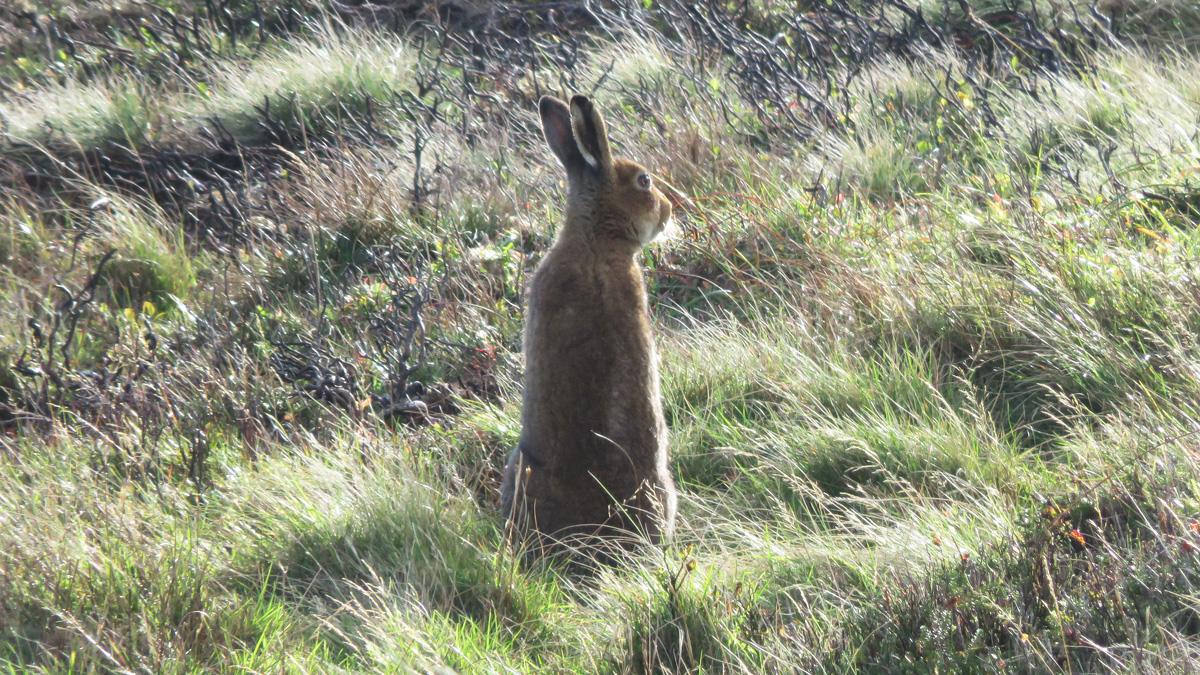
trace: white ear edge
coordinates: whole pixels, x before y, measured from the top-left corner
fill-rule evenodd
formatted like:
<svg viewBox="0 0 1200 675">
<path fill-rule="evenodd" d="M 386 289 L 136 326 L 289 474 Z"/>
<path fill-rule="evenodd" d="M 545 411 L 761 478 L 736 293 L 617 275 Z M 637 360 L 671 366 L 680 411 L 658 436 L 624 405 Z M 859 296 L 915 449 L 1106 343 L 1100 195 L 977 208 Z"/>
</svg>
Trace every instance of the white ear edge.
<svg viewBox="0 0 1200 675">
<path fill-rule="evenodd" d="M 586 149 L 581 141 L 580 136 L 584 127 L 583 118 L 584 114 L 582 108 L 576 103 L 573 100 L 570 106 L 573 137 L 581 155 L 588 164 L 594 169 L 599 169 L 598 161 L 595 156 Z"/>
<path fill-rule="evenodd" d="M 598 169 L 598 162 L 594 156 L 584 148 L 582 144 L 576 138 L 576 144 L 584 160 L 594 169 Z"/>
</svg>

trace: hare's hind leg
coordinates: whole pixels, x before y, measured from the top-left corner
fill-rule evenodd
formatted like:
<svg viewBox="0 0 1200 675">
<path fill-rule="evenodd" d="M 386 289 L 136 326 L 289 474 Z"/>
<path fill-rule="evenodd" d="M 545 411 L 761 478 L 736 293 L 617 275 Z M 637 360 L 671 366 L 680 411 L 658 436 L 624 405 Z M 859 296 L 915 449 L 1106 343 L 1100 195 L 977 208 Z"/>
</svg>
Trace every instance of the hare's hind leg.
<svg viewBox="0 0 1200 675">
<path fill-rule="evenodd" d="M 519 445 L 512 450 L 503 469 L 501 487 L 501 513 L 507 519 L 511 518 L 512 514 L 513 500 L 514 492 L 516 488 L 516 477 L 519 461 Z"/>
<path fill-rule="evenodd" d="M 677 495 L 673 483 L 668 479 L 664 481 L 660 479 L 649 479 L 640 486 L 633 502 L 634 506 L 632 523 L 647 540 L 655 545 L 660 544 L 672 537 L 674 530 L 674 523 L 677 504 Z"/>
</svg>

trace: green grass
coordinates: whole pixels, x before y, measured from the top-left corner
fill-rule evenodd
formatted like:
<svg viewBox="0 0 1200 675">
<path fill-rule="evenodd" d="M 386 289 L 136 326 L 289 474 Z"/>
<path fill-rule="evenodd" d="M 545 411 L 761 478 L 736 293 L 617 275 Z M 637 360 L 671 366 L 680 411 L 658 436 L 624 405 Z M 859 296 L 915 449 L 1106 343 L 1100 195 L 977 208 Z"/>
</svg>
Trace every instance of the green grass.
<svg viewBox="0 0 1200 675">
<path fill-rule="evenodd" d="M 0 127 L 12 141 L 65 147 L 87 151 L 117 144 L 138 149 L 151 142 L 192 144 L 202 128 L 218 126 L 239 142 L 254 144 L 273 140 L 270 135 L 316 133 L 334 122 L 326 118 L 364 115 L 372 103 L 385 102 L 411 87 L 410 69 L 415 62 L 408 45 L 398 38 L 336 31 L 329 26 L 317 29 L 313 38 L 269 46 L 249 62 L 232 59 L 218 60 L 205 66 L 202 79 L 179 74 L 156 86 L 138 84 L 132 76 L 118 76 L 108 80 L 82 81 L 69 76 L 63 83 L 24 90 L 0 104 Z M 262 124 L 265 113 L 270 124 Z"/>
<path fill-rule="evenodd" d="M 1 90 L 0 201 L 0 670 L 16 672 L 1176 672 L 1200 657 L 1200 475 L 1196 474 L 1200 318 L 1196 56 L 1187 44 L 1161 42 L 1196 22 L 1190 6 L 1127 6 L 1128 44 L 1090 50 L 1080 72 L 1039 73 L 1018 57 L 985 77 L 964 55 L 943 50 L 911 62 L 880 54 L 835 98 L 844 118 L 808 134 L 777 134 L 777 120 L 713 46 L 667 39 L 644 24 L 615 36 L 597 32 L 573 70 L 546 51 L 519 68 L 436 57 L 416 34 L 316 23 L 202 60 L 153 59 L 100 72 L 23 61 L 26 72 Z M 693 199 L 677 235 L 645 253 L 680 510 L 674 542 L 588 576 L 526 560 L 507 549 L 498 509 L 500 466 L 520 434 L 521 291 L 560 221 L 565 185 L 534 124 L 537 93 L 594 90 L 619 150 L 648 164 Z M 82 159 L 115 153 L 124 166 L 149 167 L 118 180 Z M 383 414 L 408 389 L 433 415 Z M 768 27 L 790 5 L 761 2 L 746 21 Z M 413 117 L 414 96 L 439 105 L 437 119 Z"/>
</svg>

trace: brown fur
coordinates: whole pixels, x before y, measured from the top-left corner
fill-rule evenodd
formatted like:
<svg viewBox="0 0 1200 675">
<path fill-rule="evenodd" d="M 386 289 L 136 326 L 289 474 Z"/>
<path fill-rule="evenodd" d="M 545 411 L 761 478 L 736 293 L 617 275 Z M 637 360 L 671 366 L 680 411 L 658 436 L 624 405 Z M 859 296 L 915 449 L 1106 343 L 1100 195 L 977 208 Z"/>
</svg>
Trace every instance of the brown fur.
<svg viewBox="0 0 1200 675">
<path fill-rule="evenodd" d="M 639 532 L 654 542 L 671 533 L 677 496 L 667 468 L 667 433 L 661 407 L 657 362 L 641 271 L 635 257 L 643 244 L 661 231 L 671 214 L 670 202 L 654 187 L 639 186 L 639 176 L 649 183 L 645 169 L 633 161 L 611 158 L 602 119 L 585 97 L 575 96 L 570 107 L 548 96 L 540 103 L 546 139 L 567 169 L 569 186 L 566 221 L 556 241 L 535 272 L 528 291 L 524 344 L 526 367 L 520 443 L 505 468 L 501 499 L 514 535 L 538 547 L 563 542 L 593 546 L 621 538 L 622 533 Z"/>
</svg>

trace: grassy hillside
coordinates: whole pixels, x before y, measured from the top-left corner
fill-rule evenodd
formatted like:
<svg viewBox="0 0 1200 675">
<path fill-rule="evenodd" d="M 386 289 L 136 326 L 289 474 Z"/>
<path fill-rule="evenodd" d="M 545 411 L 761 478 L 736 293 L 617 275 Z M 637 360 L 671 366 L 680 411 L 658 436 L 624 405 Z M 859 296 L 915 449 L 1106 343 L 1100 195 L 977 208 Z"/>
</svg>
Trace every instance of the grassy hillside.
<svg viewBox="0 0 1200 675">
<path fill-rule="evenodd" d="M 1184 672 L 1200 655 L 1200 65 L 1200 6 L 1193 2 L 1020 3 L 835 0 L 828 2 L 342 2 L 238 0 L 87 3 L 59 0 L 0 9 L 0 447 L 0 665 L 9 672 L 523 672 Z M 586 578 L 523 562 L 503 547 L 498 472 L 519 434 L 521 289 L 561 222 L 565 183 L 536 123 L 538 96 L 594 94 L 620 152 L 653 167 L 691 199 L 674 236 L 644 253 L 660 351 L 674 475 L 681 489 L 678 534 L 671 546 Z"/>
</svg>

